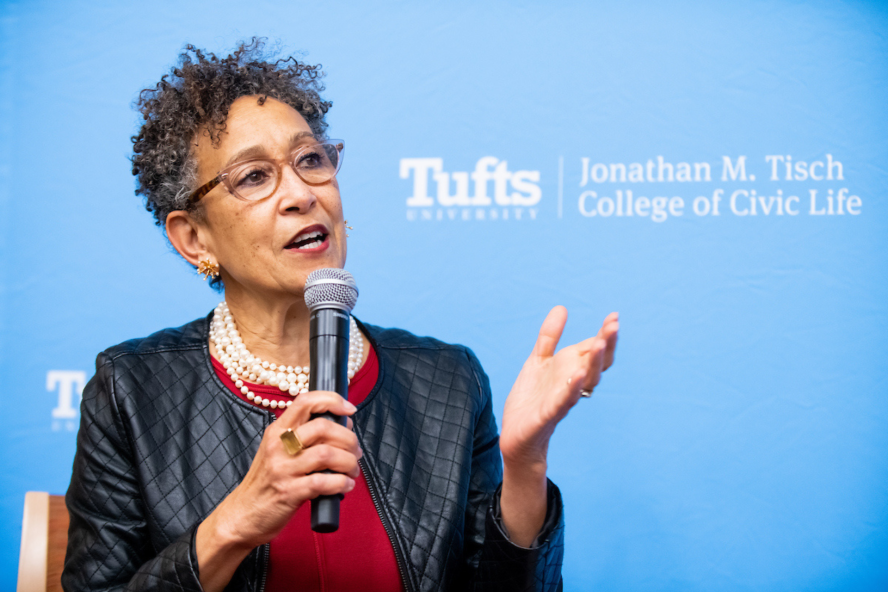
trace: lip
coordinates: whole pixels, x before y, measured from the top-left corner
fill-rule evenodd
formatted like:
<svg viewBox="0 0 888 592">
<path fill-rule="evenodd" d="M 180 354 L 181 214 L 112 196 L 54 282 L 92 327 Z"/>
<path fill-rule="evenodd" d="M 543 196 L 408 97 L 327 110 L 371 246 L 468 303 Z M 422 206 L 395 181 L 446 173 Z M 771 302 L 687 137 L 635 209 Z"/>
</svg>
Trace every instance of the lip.
<svg viewBox="0 0 888 592">
<path fill-rule="evenodd" d="M 291 238 L 285 245 L 284 250 L 292 253 L 303 254 L 313 254 L 322 252 L 328 249 L 330 245 L 330 233 L 326 226 L 322 224 L 314 224 L 302 229 Z M 309 249 L 288 248 L 288 246 L 296 242 L 298 238 L 316 231 L 326 235 L 319 246 Z"/>
</svg>

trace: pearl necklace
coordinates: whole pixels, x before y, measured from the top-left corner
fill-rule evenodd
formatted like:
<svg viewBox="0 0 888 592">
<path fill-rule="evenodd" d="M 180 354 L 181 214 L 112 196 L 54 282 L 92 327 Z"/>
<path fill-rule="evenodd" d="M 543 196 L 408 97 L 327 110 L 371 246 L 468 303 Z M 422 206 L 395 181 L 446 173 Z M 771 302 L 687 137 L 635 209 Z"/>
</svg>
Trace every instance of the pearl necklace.
<svg viewBox="0 0 888 592">
<path fill-rule="evenodd" d="M 286 402 L 267 399 L 255 394 L 245 385 L 246 381 L 256 384 L 276 386 L 284 393 L 294 396 L 308 392 L 309 376 L 309 366 L 291 366 L 279 365 L 262 360 L 248 351 L 237 329 L 227 304 L 224 300 L 215 308 L 209 335 L 215 346 L 221 362 L 237 388 L 252 402 L 256 405 L 273 409 L 292 406 L 292 400 Z M 350 317 L 350 330 L 348 364 L 348 377 L 349 383 L 362 364 L 364 347 L 361 334 L 353 317 Z"/>
</svg>

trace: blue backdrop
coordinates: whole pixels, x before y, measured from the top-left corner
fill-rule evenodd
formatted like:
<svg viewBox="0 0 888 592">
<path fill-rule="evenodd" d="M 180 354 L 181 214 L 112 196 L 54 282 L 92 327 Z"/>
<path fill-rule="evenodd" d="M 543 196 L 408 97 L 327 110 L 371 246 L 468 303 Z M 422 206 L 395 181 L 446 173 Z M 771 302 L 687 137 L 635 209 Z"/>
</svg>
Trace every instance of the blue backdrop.
<svg viewBox="0 0 888 592">
<path fill-rule="evenodd" d="M 171 250 L 134 193 L 128 158 L 138 119 L 130 106 L 138 91 L 165 74 L 185 42 L 227 53 L 238 39 L 263 34 L 325 66 L 331 137 L 343 137 L 347 146 L 340 182 L 351 233 L 348 266 L 362 288 L 357 317 L 471 346 L 489 372 L 499 410 L 550 306 L 563 303 L 571 311 L 565 341 L 574 342 L 595 331 L 606 312 L 620 310 L 623 328 L 616 363 L 591 401 L 583 401 L 557 429 L 549 471 L 564 493 L 568 525 L 564 576 L 567 590 L 885 590 L 888 586 L 888 379 L 886 163 L 888 159 L 888 9 L 878 2 L 657 2 L 565 3 L 525 2 L 370 3 L 27 1 L 0 1 L 0 318 L 0 590 L 15 586 L 24 491 L 66 491 L 75 444 L 79 387 L 92 375 L 95 354 L 112 344 L 205 315 L 219 299 Z"/>
</svg>

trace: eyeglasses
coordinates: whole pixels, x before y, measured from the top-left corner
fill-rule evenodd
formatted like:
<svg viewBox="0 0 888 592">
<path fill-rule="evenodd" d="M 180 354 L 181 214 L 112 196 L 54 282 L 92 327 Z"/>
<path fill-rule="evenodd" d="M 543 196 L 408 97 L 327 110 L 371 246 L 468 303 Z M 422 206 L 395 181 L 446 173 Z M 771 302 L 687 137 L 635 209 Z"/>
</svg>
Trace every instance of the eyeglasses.
<svg viewBox="0 0 888 592">
<path fill-rule="evenodd" d="M 193 205 L 221 182 L 233 196 L 246 201 L 259 201 L 269 197 L 275 193 L 283 175 L 283 164 L 289 164 L 302 181 L 310 185 L 318 185 L 330 180 L 337 174 L 341 166 L 344 144 L 343 140 L 328 140 L 328 142 L 299 147 L 285 159 L 270 159 L 258 158 L 232 164 L 224 169 L 214 178 L 192 193 L 189 200 Z"/>
</svg>

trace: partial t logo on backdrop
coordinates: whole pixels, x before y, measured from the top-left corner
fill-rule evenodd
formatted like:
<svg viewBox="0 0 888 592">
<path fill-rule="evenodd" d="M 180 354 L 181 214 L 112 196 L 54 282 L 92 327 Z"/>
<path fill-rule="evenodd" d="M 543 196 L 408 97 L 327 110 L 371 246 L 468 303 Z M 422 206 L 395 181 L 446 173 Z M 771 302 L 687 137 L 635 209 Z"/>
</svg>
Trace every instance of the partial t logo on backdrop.
<svg viewBox="0 0 888 592">
<path fill-rule="evenodd" d="M 400 178 L 413 180 L 413 193 L 406 201 L 408 220 L 508 220 L 537 219 L 537 206 L 542 196 L 539 171 L 524 170 L 510 171 L 507 161 L 491 156 L 484 156 L 477 161 L 474 171 L 445 171 L 443 158 L 405 158 L 400 160 Z"/>
<path fill-rule="evenodd" d="M 49 370 L 46 377 L 46 387 L 48 392 L 57 392 L 57 405 L 52 411 L 52 431 L 60 431 L 64 425 L 66 431 L 75 431 L 79 404 L 86 382 L 86 373 L 82 371 L 62 370 Z M 74 397 L 75 391 L 78 397 L 75 404 Z"/>
</svg>

